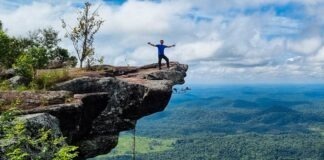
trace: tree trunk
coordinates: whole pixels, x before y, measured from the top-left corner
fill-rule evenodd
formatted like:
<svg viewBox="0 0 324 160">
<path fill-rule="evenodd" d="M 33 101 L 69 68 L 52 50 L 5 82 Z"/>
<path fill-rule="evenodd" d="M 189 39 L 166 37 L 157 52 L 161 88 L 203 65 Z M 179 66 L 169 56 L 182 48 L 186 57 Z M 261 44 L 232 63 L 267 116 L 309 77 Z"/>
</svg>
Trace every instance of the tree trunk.
<svg viewBox="0 0 324 160">
<path fill-rule="evenodd" d="M 82 68 L 83 60 L 80 60 L 80 68 Z"/>
</svg>

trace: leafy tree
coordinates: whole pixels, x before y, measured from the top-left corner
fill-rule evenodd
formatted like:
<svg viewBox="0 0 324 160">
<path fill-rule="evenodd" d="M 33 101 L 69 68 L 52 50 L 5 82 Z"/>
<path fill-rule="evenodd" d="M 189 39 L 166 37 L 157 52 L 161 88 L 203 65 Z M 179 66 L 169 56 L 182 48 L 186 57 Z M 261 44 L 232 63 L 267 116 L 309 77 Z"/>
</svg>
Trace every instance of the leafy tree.
<svg viewBox="0 0 324 160">
<path fill-rule="evenodd" d="M 0 67 L 11 68 L 13 64 L 21 64 L 21 60 L 26 60 L 29 58 L 21 55 L 24 54 L 29 54 L 31 57 L 33 65 L 28 62 L 35 69 L 46 68 L 50 59 L 58 58 L 62 62 L 60 63 L 66 62 L 75 66 L 76 57 L 72 56 L 73 57 L 69 56 L 68 50 L 62 48 L 57 45 L 62 40 L 58 38 L 58 32 L 53 29 L 54 28 L 48 27 L 50 28 L 39 29 L 35 31 L 29 33 L 29 37 L 25 38 L 24 37 L 20 38 L 12 37 L 8 36 L 5 32 L 0 29 Z M 0 25 L 2 25 L 1 22 L 0 20 Z"/>
<path fill-rule="evenodd" d="M 0 29 L 0 66 L 4 67 L 5 68 L 11 68 L 12 66 L 12 64 L 14 64 L 16 60 L 22 53 L 26 51 L 34 45 L 34 42 L 28 38 L 17 38 L 8 36 L 4 31 Z"/>
<path fill-rule="evenodd" d="M 70 56 L 68 50 L 63 48 L 58 47 L 58 48 L 55 49 L 51 55 L 50 59 L 57 58 L 57 57 L 61 59 L 63 63 L 64 62 L 68 62 L 70 66 L 75 67 L 77 63 L 77 58 L 74 56 Z"/>
<path fill-rule="evenodd" d="M 67 61 L 70 57 L 68 52 L 69 51 L 58 46 L 58 44 L 61 40 L 58 36 L 59 32 L 50 27 L 49 28 L 39 29 L 35 31 L 31 32 L 29 32 L 29 39 L 33 42 L 33 46 L 40 47 L 46 49 L 47 55 L 49 59 L 53 59 L 58 58 L 62 60 L 63 61 Z"/>
<path fill-rule="evenodd" d="M 64 49 L 59 47 L 54 50 L 53 51 L 51 55 L 50 53 L 50 57 L 51 59 L 57 57 L 61 58 L 63 61 L 67 61 L 69 58 L 70 57 L 67 49 Z"/>
<path fill-rule="evenodd" d="M 17 70 L 18 74 L 31 80 L 32 79 L 34 78 L 36 73 L 36 69 L 40 69 L 45 68 L 48 63 L 48 59 L 49 60 L 46 54 L 46 49 L 42 48 L 32 47 L 18 57 L 15 64 L 14 63 L 14 68 Z"/>
<path fill-rule="evenodd" d="M 52 50 L 57 47 L 59 41 L 60 43 L 61 39 L 58 38 L 58 31 L 54 30 L 52 27 L 48 27 L 48 28 L 39 29 L 34 31 L 30 31 L 29 34 L 29 39 L 30 39 L 36 44 L 39 46 L 41 46 L 49 50 Z"/>
<path fill-rule="evenodd" d="M 94 43 L 94 35 L 97 33 L 104 21 L 100 18 L 98 12 L 98 8 L 92 12 L 90 11 L 92 6 L 90 2 L 86 2 L 83 8 L 83 10 L 79 11 L 77 21 L 78 21 L 76 26 L 72 28 L 72 27 L 67 28 L 67 26 L 66 22 L 62 19 L 62 27 L 66 29 L 66 36 L 70 38 L 73 43 L 77 56 L 80 62 L 80 68 L 84 67 L 83 66 L 83 62 L 87 59 L 87 64 L 89 68 L 93 60 L 94 52 L 93 41 Z"/>
<path fill-rule="evenodd" d="M 77 60 L 78 62 L 77 57 L 73 56 L 71 56 L 71 58 L 70 56 L 68 61 L 70 64 L 70 66 L 75 67 L 77 64 Z"/>
<path fill-rule="evenodd" d="M 20 55 L 23 52 L 29 47 L 31 46 L 32 42 L 29 40 L 25 38 L 19 38 L 9 37 L 4 31 L 0 31 L 0 66 L 7 68 L 11 68 L 14 63 L 16 60 Z"/>
<path fill-rule="evenodd" d="M 8 65 L 6 61 L 7 61 L 9 51 L 9 47 L 11 42 L 11 40 L 7 34 L 5 32 L 1 31 L 0 32 L 0 56 L 1 54 L 0 59 L 0 65 L 6 67 L 10 66 Z"/>
<path fill-rule="evenodd" d="M 3 29 L 2 21 L 0 19 L 0 31 L 4 30 Z"/>
<path fill-rule="evenodd" d="M 33 68 L 38 69 L 44 69 L 48 63 L 48 57 L 46 53 L 46 49 L 42 47 L 33 47 L 29 49 L 28 49 L 26 53 L 27 55 L 31 57 L 32 61 L 32 63 L 31 63 L 33 67 Z"/>
</svg>

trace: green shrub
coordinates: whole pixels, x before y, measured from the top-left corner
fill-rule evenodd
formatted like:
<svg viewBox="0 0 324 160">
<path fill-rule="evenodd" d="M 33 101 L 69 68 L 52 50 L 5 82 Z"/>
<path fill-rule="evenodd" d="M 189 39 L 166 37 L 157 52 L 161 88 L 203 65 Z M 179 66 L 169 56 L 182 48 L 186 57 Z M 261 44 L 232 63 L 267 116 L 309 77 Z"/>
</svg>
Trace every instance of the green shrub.
<svg viewBox="0 0 324 160">
<path fill-rule="evenodd" d="M 78 62 L 77 58 L 74 56 L 70 56 L 66 62 L 68 62 L 68 66 L 72 67 L 76 67 L 76 66 Z"/>
<path fill-rule="evenodd" d="M 31 132 L 27 130 L 25 122 L 20 120 L 16 117 L 19 111 L 15 109 L 10 109 L 10 110 L 3 112 L 0 117 L 0 151 L 1 159 L 18 160 L 39 159 L 39 160 L 43 159 L 66 160 L 70 160 L 74 159 L 78 155 L 76 151 L 78 147 L 66 145 L 64 137 L 57 137 L 53 134 L 51 130 L 47 130 L 43 128 L 39 130 L 36 134 Z"/>
<path fill-rule="evenodd" d="M 16 61 L 16 63 L 14 65 L 15 70 L 16 70 L 18 75 L 22 76 L 29 79 L 32 79 L 34 74 L 34 69 L 32 64 L 33 62 L 33 57 L 32 59 L 31 55 L 25 54 L 21 54 L 23 55 L 20 55 Z"/>
<path fill-rule="evenodd" d="M 56 154 L 55 152 L 55 156 L 53 160 L 71 160 L 75 158 L 76 156 L 77 158 L 78 153 L 76 152 L 77 148 L 76 146 L 65 146 L 61 148 L 60 148 Z"/>
<path fill-rule="evenodd" d="M 1 54 L 0 59 L 0 65 L 5 67 L 8 68 L 9 66 L 8 62 L 7 64 L 7 59 L 9 56 L 9 52 L 11 40 L 9 36 L 4 32 L 1 29 L 0 32 L 0 56 Z"/>
<path fill-rule="evenodd" d="M 16 59 L 20 56 L 22 52 L 30 46 L 30 41 L 26 39 L 21 38 L 9 37 L 4 31 L 0 30 L 0 56 L 0 66 L 4 67 L 5 68 L 11 68 L 13 63 L 15 63 Z"/>
<path fill-rule="evenodd" d="M 26 54 L 27 54 L 32 57 L 31 60 L 32 58 L 32 63 L 31 63 L 34 69 L 42 69 L 46 67 L 49 61 L 48 55 L 47 54 L 47 50 L 45 48 L 39 47 L 33 47 L 28 49 Z"/>
<path fill-rule="evenodd" d="M 37 90 L 40 88 L 35 80 L 33 80 L 29 83 L 28 88 L 28 90 L 36 91 Z"/>
<path fill-rule="evenodd" d="M 31 80 L 35 77 L 36 71 L 36 69 L 40 69 L 45 68 L 48 63 L 48 58 L 46 54 L 46 50 L 43 48 L 31 47 L 33 48 L 28 49 L 26 53 L 21 54 L 16 61 L 16 62 L 14 65 L 14 67 L 17 71 L 18 75 L 28 78 Z"/>
<path fill-rule="evenodd" d="M 27 86 L 23 85 L 20 85 L 16 87 L 15 90 L 17 90 L 18 92 L 27 91 L 25 90 L 29 90 L 31 89 Z"/>
<path fill-rule="evenodd" d="M 0 91 L 4 91 L 11 90 L 10 82 L 7 80 L 3 80 L 5 81 L 0 82 Z"/>
</svg>

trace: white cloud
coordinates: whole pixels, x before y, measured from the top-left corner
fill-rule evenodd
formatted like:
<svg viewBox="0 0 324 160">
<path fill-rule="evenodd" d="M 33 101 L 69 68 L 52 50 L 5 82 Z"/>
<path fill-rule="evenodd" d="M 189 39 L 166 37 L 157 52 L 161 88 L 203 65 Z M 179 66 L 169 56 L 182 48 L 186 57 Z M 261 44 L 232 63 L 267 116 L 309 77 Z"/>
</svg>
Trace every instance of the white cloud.
<svg viewBox="0 0 324 160">
<path fill-rule="evenodd" d="M 300 56 L 294 56 L 296 57 L 292 57 L 287 59 L 287 63 L 291 64 L 301 61 L 303 58 Z"/>
<path fill-rule="evenodd" d="M 10 13 L 5 15 L 1 15 L 0 17 L 1 19 L 4 23 L 5 28 L 8 28 L 8 32 L 11 34 L 16 35 L 25 35 L 27 31 L 32 30 L 46 26 L 51 26 L 55 23 L 51 22 L 56 19 L 57 21 L 60 16 L 59 15 L 62 11 L 59 7 L 55 7 L 49 4 L 45 3 L 38 3 L 36 2 L 31 5 L 22 6 Z M 55 24 L 54 27 L 58 27 Z"/>
<path fill-rule="evenodd" d="M 199 41 L 197 42 L 187 43 L 183 44 L 179 44 L 176 48 L 174 52 L 170 54 L 170 57 L 179 61 L 183 61 L 187 62 L 190 61 L 194 61 L 202 59 L 207 59 L 213 57 L 222 45 L 222 42 L 220 41 Z"/>
<path fill-rule="evenodd" d="M 313 37 L 309 38 L 303 39 L 299 41 L 293 41 L 288 43 L 288 48 L 298 53 L 305 54 L 312 54 L 316 51 L 318 50 L 322 43 L 321 37 Z"/>
<path fill-rule="evenodd" d="M 323 67 L 324 65 L 324 46 L 322 46 L 317 53 L 313 56 L 309 57 L 309 60 L 312 62 L 318 63 L 322 63 Z"/>
<path fill-rule="evenodd" d="M 143 34 L 155 34 L 157 33 L 164 34 L 170 30 L 172 26 L 170 22 L 189 9 L 190 9 L 188 5 L 175 5 L 176 3 L 167 2 L 162 4 L 152 2 L 138 1 L 129 1 L 120 7 L 116 8 L 112 8 L 111 6 L 105 6 L 101 8 L 100 12 L 106 20 L 103 30 L 109 33 L 116 34 L 134 34 L 138 35 Z"/>
</svg>

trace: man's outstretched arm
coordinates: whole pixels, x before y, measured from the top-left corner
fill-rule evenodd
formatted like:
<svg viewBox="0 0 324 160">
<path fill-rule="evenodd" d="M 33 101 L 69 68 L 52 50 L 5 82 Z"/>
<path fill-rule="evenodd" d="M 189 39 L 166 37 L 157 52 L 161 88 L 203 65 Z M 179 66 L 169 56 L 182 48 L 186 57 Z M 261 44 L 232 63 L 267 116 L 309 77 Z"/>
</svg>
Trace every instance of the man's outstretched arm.
<svg viewBox="0 0 324 160">
<path fill-rule="evenodd" d="M 167 46 L 167 48 L 175 47 L 176 45 L 174 43 L 173 45 Z"/>
<path fill-rule="evenodd" d="M 148 44 L 154 47 L 156 47 L 156 45 L 155 45 L 150 42 L 148 42 Z"/>
</svg>

